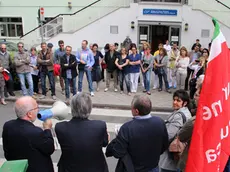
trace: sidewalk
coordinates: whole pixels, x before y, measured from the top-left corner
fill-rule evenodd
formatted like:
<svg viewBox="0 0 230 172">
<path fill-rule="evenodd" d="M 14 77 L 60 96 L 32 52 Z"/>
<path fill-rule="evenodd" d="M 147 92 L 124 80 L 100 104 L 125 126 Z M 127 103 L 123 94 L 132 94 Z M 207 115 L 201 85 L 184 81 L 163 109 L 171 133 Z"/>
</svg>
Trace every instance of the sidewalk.
<svg viewBox="0 0 230 172">
<path fill-rule="evenodd" d="M 132 96 L 128 96 L 126 93 L 120 94 L 120 91 L 114 93 L 113 84 L 112 82 L 108 92 L 104 92 L 105 84 L 106 83 L 101 81 L 100 86 L 100 91 L 98 92 L 94 91 L 95 95 L 92 99 L 94 107 L 101 108 L 123 109 L 126 110 L 126 109 L 130 109 L 130 105 L 133 98 L 135 94 L 132 94 Z M 149 96 L 152 102 L 153 110 L 154 111 L 168 111 L 166 112 L 172 111 L 171 106 L 172 108 L 172 94 L 170 94 L 164 91 L 160 92 L 156 90 L 151 90 L 151 95 Z M 40 95 L 37 95 L 38 99 L 37 98 L 38 103 L 47 105 L 51 105 L 55 102 L 51 98 L 51 93 L 50 90 L 47 94 L 46 99 L 42 100 L 39 100 Z M 65 101 L 65 96 L 61 94 L 61 88 L 59 82 L 56 82 L 56 92 L 57 100 L 60 100 Z M 19 91 L 15 92 L 16 96 L 17 97 L 10 97 L 5 100 L 7 101 L 14 101 L 19 97 L 20 97 L 22 92 Z M 83 83 L 83 92 L 89 93 L 88 88 L 88 84 L 86 78 L 84 78 Z M 139 86 L 137 95 L 140 94 L 145 94 L 141 92 L 144 90 L 143 89 L 141 85 L 141 83 Z M 96 85 L 94 82 L 94 87 L 96 91 Z M 172 88 L 172 92 L 175 91 Z"/>
</svg>

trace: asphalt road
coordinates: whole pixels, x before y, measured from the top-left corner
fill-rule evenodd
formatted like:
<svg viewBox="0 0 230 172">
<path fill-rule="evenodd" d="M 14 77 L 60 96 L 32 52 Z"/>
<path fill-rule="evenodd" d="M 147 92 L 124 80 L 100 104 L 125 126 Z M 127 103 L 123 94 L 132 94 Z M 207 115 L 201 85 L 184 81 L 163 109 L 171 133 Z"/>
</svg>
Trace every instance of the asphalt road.
<svg viewBox="0 0 230 172">
<path fill-rule="evenodd" d="M 123 110 L 103 109 L 93 109 L 92 113 L 90 117 L 92 119 L 102 120 L 106 122 L 108 131 L 110 134 L 112 140 L 115 136 L 114 131 L 114 129 L 116 125 L 120 125 L 132 119 L 132 116 L 130 111 Z M 0 133 L 2 133 L 2 128 L 5 122 L 16 118 L 13 107 L 14 103 L 9 103 L 8 105 L 4 106 L 0 106 Z M 118 161 L 114 158 L 106 158 L 109 168 L 109 172 L 114 172 L 117 162 Z M 52 159 L 55 167 L 59 159 L 61 154 L 61 152 L 60 148 L 57 148 L 57 149 L 52 156 Z M 1 165 L 4 161 L 4 153 L 2 147 L 2 142 L 0 145 L 0 163 Z M 163 113 L 157 112 L 157 114 L 153 113 L 153 115 L 159 116 L 163 118 L 164 119 L 166 119 L 169 114 L 170 113 Z M 35 123 L 36 126 L 40 126 L 41 122 L 37 120 Z M 40 109 L 49 108 L 48 106 L 43 106 L 41 105 Z M 55 122 L 59 122 L 54 120 L 54 124 L 55 126 Z M 71 118 L 71 114 L 68 118 L 69 119 Z"/>
</svg>

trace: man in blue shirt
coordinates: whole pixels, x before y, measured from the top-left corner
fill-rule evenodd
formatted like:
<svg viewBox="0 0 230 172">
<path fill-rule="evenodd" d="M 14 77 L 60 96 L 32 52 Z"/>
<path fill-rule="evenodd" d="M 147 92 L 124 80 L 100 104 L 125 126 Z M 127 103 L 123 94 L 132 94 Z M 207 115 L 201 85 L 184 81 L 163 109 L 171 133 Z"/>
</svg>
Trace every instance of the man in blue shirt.
<svg viewBox="0 0 230 172">
<path fill-rule="evenodd" d="M 87 40 L 83 40 L 82 43 L 82 49 L 76 53 L 76 60 L 79 65 L 78 66 L 79 73 L 78 84 L 78 93 L 82 92 L 82 83 L 84 74 L 85 72 L 87 77 L 89 88 L 89 89 L 91 96 L 94 96 L 94 92 L 93 88 L 92 79 L 91 73 L 92 67 L 93 66 L 95 62 L 93 54 L 91 50 L 87 48 L 88 42 Z"/>
</svg>

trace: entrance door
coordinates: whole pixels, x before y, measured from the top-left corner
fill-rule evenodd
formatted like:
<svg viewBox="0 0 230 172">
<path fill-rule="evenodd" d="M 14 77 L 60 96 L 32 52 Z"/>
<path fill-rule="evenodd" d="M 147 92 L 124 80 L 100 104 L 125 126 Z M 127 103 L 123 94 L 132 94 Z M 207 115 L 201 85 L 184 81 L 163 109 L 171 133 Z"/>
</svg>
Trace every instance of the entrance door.
<svg viewBox="0 0 230 172">
<path fill-rule="evenodd" d="M 143 42 L 149 42 L 149 25 L 140 25 L 139 28 L 139 39 L 138 37 L 139 43 L 139 50 L 141 47 Z"/>
<path fill-rule="evenodd" d="M 157 25 L 151 25 L 150 28 L 150 41 L 153 54 L 157 49 L 158 51 L 158 46 L 160 43 L 165 44 L 166 40 L 168 40 L 169 36 L 169 26 Z"/>
<path fill-rule="evenodd" d="M 177 44 L 179 47 L 181 42 L 180 39 L 180 33 L 181 27 L 179 26 L 170 26 L 169 36 L 169 40 L 171 44 L 171 46 L 174 42 L 177 43 Z"/>
</svg>

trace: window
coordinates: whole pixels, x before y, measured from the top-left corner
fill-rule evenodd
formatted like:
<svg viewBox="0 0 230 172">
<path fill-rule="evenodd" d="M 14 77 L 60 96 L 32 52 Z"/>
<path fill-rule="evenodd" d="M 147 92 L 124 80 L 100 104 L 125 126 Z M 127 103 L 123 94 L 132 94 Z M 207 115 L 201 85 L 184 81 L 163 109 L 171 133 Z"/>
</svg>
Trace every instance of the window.
<svg viewBox="0 0 230 172">
<path fill-rule="evenodd" d="M 23 35 L 23 29 L 22 22 L 22 18 L 18 18 L 14 17 L 10 18 L 6 17 L 0 17 L 0 33 L 2 37 L 19 37 Z"/>
<path fill-rule="evenodd" d="M 113 34 L 118 34 L 118 26 L 110 26 L 110 33 Z"/>
<path fill-rule="evenodd" d="M 163 2 L 176 3 L 181 3 L 182 0 L 138 0 L 141 2 Z"/>
</svg>

